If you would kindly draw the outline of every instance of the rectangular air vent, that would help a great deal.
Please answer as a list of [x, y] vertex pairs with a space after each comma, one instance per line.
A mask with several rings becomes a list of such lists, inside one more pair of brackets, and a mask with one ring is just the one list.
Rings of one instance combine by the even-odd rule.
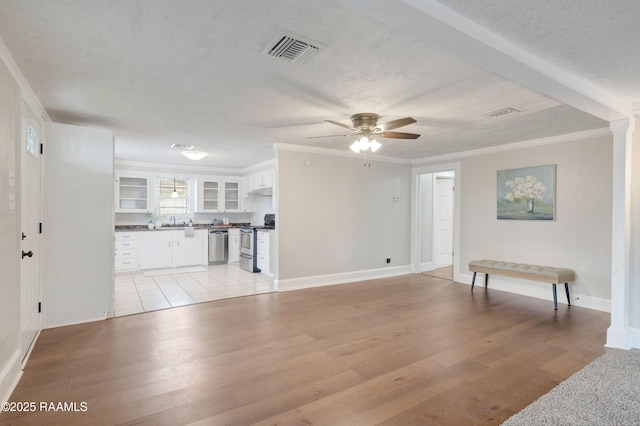
[[170, 146], [170, 147], [174, 149], [185, 150], [191, 150], [195, 147], [192, 145], [188, 145], [175, 143]]
[[487, 112], [482, 115], [484, 115], [491, 118], [501, 118], [519, 113], [523, 111], [522, 109], [510, 106], [502, 108], [493, 111]]
[[292, 63], [299, 63], [305, 60], [320, 49], [318, 46], [304, 40], [299, 37], [286, 34], [281, 34], [272, 41], [265, 50], [264, 53], [269, 55], [286, 60]]

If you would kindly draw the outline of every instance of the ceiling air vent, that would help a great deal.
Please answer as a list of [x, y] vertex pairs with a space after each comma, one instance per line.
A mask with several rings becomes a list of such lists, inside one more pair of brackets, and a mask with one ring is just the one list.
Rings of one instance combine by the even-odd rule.
[[319, 50], [318, 46], [302, 39], [288, 34], [281, 34], [272, 41], [265, 50], [264, 52], [269, 55], [286, 60], [292, 63], [298, 63], [302, 62]]
[[502, 118], [523, 112], [523, 110], [519, 108], [518, 108], [510, 106], [502, 108], [496, 110], [484, 113], [483, 115], [492, 118], [496, 119], [498, 118]]

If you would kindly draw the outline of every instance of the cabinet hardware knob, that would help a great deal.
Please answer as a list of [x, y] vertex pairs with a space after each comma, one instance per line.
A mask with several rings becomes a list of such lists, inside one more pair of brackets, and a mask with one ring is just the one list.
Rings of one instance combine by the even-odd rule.
[[33, 256], [33, 252], [31, 250], [27, 252], [26, 253], [23, 249], [22, 252], [22, 258], [26, 257], [24, 256], [31, 257]]

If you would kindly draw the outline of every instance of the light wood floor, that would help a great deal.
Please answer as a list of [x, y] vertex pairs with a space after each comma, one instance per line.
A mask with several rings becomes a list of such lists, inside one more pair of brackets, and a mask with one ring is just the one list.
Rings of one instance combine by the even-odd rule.
[[453, 278], [453, 267], [451, 266], [447, 266], [449, 267], [444, 267], [435, 269], [431, 271], [423, 272], [422, 273], [423, 275], [452, 280]]
[[268, 425], [494, 425], [502, 422], [603, 353], [609, 318], [607, 313], [562, 305], [554, 312], [553, 303], [479, 287], [472, 294], [470, 286], [417, 274], [392, 278], [280, 293], [272, 293], [217, 301], [43, 331], [10, 401], [63, 402], [87, 403], [87, 412], [1, 413], [1, 425], [106, 425], [125, 424], [148, 425], [246, 425], [254, 423]]

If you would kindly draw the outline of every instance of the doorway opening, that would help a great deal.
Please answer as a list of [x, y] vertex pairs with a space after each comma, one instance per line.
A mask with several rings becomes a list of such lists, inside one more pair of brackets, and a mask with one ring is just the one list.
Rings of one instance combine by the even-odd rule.
[[458, 196], [456, 190], [459, 185], [459, 164], [450, 164], [414, 170], [416, 189], [415, 194], [416, 200], [414, 212], [415, 216], [414, 251], [414, 271], [421, 274], [444, 279], [454, 280], [459, 270], [458, 253], [459, 237], [456, 232], [459, 228]]

